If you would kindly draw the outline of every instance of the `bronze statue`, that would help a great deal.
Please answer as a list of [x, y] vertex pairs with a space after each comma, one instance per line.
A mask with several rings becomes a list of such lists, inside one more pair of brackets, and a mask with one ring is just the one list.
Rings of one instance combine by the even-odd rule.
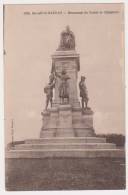
[[49, 83], [45, 86], [44, 91], [44, 92], [46, 95], [46, 103], [45, 110], [47, 110], [49, 103], [50, 102], [52, 108], [52, 103], [53, 93], [53, 89], [55, 86], [55, 79], [54, 74], [51, 74], [49, 77]]
[[66, 70], [62, 70], [61, 75], [55, 72], [56, 77], [60, 78], [61, 82], [59, 88], [59, 95], [61, 102], [61, 104], [65, 104], [65, 97], [67, 100], [66, 104], [67, 103], [69, 103], [69, 86], [67, 80], [71, 78], [66, 74]]
[[81, 76], [81, 81], [79, 83], [80, 95], [81, 99], [82, 109], [88, 108], [87, 103], [88, 105], [89, 97], [88, 99], [88, 94], [85, 82], [85, 78], [86, 80], [85, 76]]
[[75, 38], [74, 34], [70, 29], [68, 25], [66, 28], [66, 30], [64, 30], [61, 34], [61, 38], [59, 48], [56, 50], [74, 50], [75, 48]]

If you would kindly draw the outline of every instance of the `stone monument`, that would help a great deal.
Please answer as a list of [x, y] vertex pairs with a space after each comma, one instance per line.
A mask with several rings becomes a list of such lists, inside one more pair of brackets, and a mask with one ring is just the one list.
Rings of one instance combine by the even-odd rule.
[[[60, 44], [56, 52], [52, 56], [52, 64], [51, 73], [55, 75], [55, 96], [52, 105], [52, 107], [42, 112], [43, 120], [43, 124], [42, 129], [40, 135], [41, 138], [48, 137], [81, 137], [94, 136], [93, 123], [93, 110], [82, 107], [81, 109], [80, 103], [78, 97], [77, 87], [78, 81], [77, 82], [78, 73], [80, 69], [79, 54], [75, 50], [75, 37], [73, 33], [68, 26], [66, 30], [61, 33], [61, 37]], [[84, 91], [79, 92], [85, 96], [83, 80], [82, 79], [81, 85]], [[82, 98], [82, 102], [88, 98]], [[81, 77], [84, 78], [86, 77]]]
[[[34, 158], [57, 157], [85, 157], [89, 158], [102, 157], [124, 157], [124, 149], [117, 149], [115, 144], [111, 143], [106, 143], [106, 138], [97, 137], [94, 130], [93, 125], [93, 111], [88, 106], [88, 101], [89, 101], [87, 89], [85, 82], [85, 76], [81, 76], [81, 80], [78, 85], [78, 73], [80, 69], [80, 58], [79, 54], [75, 51], [75, 38], [74, 33], [70, 29], [68, 25], [65, 30], [61, 34], [60, 43], [58, 48], [52, 56], [52, 60], [51, 71], [48, 84], [44, 87], [44, 98], [46, 95], [46, 103], [44, 111], [42, 113], [42, 126], [39, 139], [31, 139], [25, 140], [19, 143], [13, 143], [13, 147], [11, 147], [6, 153], [6, 158]], [[79, 101], [78, 95], [77, 85], [79, 86], [81, 102], [81, 105]], [[54, 91], [54, 98], [53, 95], [53, 89]]]

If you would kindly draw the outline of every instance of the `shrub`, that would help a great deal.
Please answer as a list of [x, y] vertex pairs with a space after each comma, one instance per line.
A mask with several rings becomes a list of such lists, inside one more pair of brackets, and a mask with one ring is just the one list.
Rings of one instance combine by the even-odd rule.
[[125, 136], [121, 134], [97, 134], [98, 137], [105, 137], [107, 142], [110, 143], [114, 143], [117, 145], [115, 146], [124, 147], [125, 145]]

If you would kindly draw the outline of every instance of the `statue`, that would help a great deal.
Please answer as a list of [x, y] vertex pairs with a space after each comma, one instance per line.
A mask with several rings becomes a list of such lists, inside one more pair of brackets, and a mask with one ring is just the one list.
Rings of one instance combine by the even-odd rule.
[[88, 94], [85, 82], [85, 78], [86, 80], [85, 76], [81, 76], [81, 81], [79, 83], [80, 95], [81, 99], [82, 109], [86, 109], [85, 108], [87, 109], [88, 108], [87, 104], [88, 104], [89, 97], [88, 99]]
[[45, 109], [46, 111], [50, 101], [51, 106], [52, 108], [52, 103], [53, 93], [53, 89], [55, 86], [55, 77], [53, 73], [49, 76], [49, 82], [44, 88], [44, 92], [46, 95], [46, 104]]
[[59, 74], [55, 72], [56, 77], [60, 78], [61, 82], [59, 88], [59, 96], [61, 100], [61, 104], [65, 104], [65, 97], [67, 99], [67, 103], [69, 103], [69, 86], [67, 80], [71, 78], [66, 74], [66, 70], [62, 70], [61, 75], [59, 75]]
[[66, 30], [64, 30], [61, 34], [61, 38], [59, 48], [56, 50], [74, 50], [75, 48], [75, 37], [73, 33], [70, 29], [68, 25], [66, 28]]

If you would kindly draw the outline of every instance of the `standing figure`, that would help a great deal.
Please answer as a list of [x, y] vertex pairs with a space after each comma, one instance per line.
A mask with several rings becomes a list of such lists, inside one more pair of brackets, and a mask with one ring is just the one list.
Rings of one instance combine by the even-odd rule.
[[59, 74], [55, 72], [56, 77], [60, 78], [61, 82], [59, 88], [59, 96], [61, 101], [61, 105], [62, 104], [66, 103], [64, 102], [65, 98], [67, 99], [67, 103], [69, 103], [69, 86], [67, 80], [71, 78], [66, 74], [66, 70], [62, 70], [61, 75], [59, 75]]
[[81, 76], [81, 81], [79, 83], [80, 95], [81, 99], [82, 109], [87, 108], [89, 108], [87, 106], [89, 98], [88, 99], [88, 94], [85, 82], [85, 78], [86, 80], [85, 76]]
[[45, 109], [46, 111], [50, 101], [51, 106], [52, 108], [52, 103], [53, 93], [53, 89], [55, 86], [55, 79], [54, 74], [51, 74], [49, 77], [49, 82], [44, 88], [44, 92], [46, 95], [46, 104]]

